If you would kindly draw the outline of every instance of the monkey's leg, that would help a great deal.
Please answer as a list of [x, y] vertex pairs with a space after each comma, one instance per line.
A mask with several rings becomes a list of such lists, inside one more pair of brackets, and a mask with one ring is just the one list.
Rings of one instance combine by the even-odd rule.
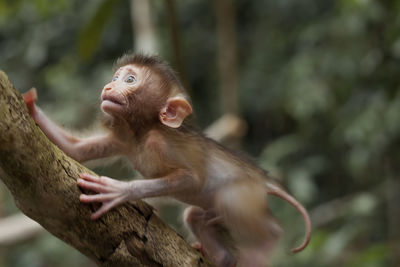
[[[254, 267], [268, 267], [271, 259], [271, 254], [276, 246], [277, 243], [282, 232], [281, 228], [272, 215], [267, 212], [262, 213], [260, 212], [257, 217], [244, 217], [247, 215], [242, 213], [242, 217], [237, 219], [234, 223], [228, 222], [225, 224], [230, 232], [232, 233], [233, 238], [238, 254], [237, 260], [240, 267], [245, 267], [249, 266]], [[233, 219], [234, 215], [229, 217]]]
[[216, 202], [216, 213], [222, 216], [221, 220], [231, 234], [238, 252], [238, 266], [265, 267], [270, 259], [270, 255], [278, 240], [281, 234], [281, 229], [274, 218], [270, 213], [268, 208], [267, 201], [268, 196], [262, 183], [257, 180], [244, 179], [225, 186], [218, 192]]
[[238, 266], [243, 267], [247, 266], [258, 267], [265, 267], [269, 266], [271, 253], [275, 246], [277, 240], [272, 240], [269, 238], [263, 242], [252, 244], [242, 244], [238, 245]]
[[196, 237], [201, 244], [198, 248], [205, 251], [206, 256], [218, 267], [232, 267], [236, 265], [236, 262], [234, 257], [231, 253], [223, 244], [219, 239], [220, 234], [214, 224], [207, 224], [208, 220], [210, 219], [206, 211], [198, 207], [191, 206], [186, 209], [184, 213], [184, 220]]

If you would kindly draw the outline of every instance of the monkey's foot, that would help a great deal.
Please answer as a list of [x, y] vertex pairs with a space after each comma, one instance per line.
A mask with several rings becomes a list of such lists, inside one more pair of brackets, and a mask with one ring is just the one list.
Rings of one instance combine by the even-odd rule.
[[212, 260], [215, 265], [219, 267], [236, 267], [237, 263], [237, 262], [233, 255], [224, 251], [221, 251], [213, 255]]
[[196, 242], [190, 245], [192, 246], [192, 247], [198, 251], [204, 256], [207, 257], [206, 252], [204, 248], [200, 242]]
[[219, 251], [219, 252], [209, 256], [203, 246], [200, 242], [196, 242], [190, 245], [198, 251], [205, 257], [206, 257], [211, 260], [216, 266], [221, 267], [235, 267], [237, 263], [233, 256], [225, 251]]

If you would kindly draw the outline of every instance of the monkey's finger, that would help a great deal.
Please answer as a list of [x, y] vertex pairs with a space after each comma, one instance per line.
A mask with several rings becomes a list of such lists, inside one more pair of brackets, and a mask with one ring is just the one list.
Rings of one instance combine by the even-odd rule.
[[116, 180], [113, 179], [108, 177], [102, 176], [99, 177], [95, 175], [93, 175], [86, 173], [81, 173], [80, 176], [82, 179], [93, 182], [100, 184], [106, 185], [110, 185], [114, 184]]
[[31, 88], [30, 90], [25, 93], [22, 94], [23, 97], [25, 102], [28, 104], [32, 104], [36, 101], [38, 97], [37, 98], [37, 93], [36, 88]]
[[103, 176], [98, 176], [86, 173], [82, 173], [81, 172], [80, 177], [86, 181], [93, 182], [93, 183], [107, 185], [111, 183], [110, 181], [113, 181], [113, 179]]
[[109, 188], [103, 185], [96, 182], [93, 182], [87, 181], [83, 179], [78, 179], [77, 183], [80, 188], [90, 190], [99, 193], [106, 193], [110, 192]]
[[207, 226], [211, 226], [216, 224], [224, 222], [223, 221], [222, 216], [218, 216], [216, 217], [215, 217], [211, 219], [208, 220], [205, 225]]
[[81, 173], [80, 175], [80, 179], [81, 178], [85, 180], [95, 182], [99, 182], [100, 178], [99, 180], [99, 177], [91, 174], [85, 173]]
[[37, 92], [35, 88], [30, 89], [30, 90], [23, 94], [22, 95], [27, 107], [30, 114], [33, 115], [35, 112], [35, 102], [37, 99]]
[[112, 193], [114, 194], [99, 194], [91, 195], [81, 194], [80, 197], [79, 196], [81, 202], [85, 203], [100, 202], [108, 202], [118, 197], [118, 194], [116, 193]]
[[96, 212], [91, 215], [91, 219], [94, 220], [98, 219], [100, 217], [110, 210], [111, 209], [116, 206], [122, 203], [122, 198], [118, 198], [110, 202], [105, 202]]

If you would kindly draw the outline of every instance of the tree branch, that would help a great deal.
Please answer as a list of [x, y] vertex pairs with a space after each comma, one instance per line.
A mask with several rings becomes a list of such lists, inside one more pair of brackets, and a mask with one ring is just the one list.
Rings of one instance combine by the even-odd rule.
[[21, 96], [13, 86], [4, 73], [0, 71], [0, 166], [2, 170], [1, 179], [10, 191], [14, 198], [17, 206], [29, 217], [36, 221], [54, 235], [77, 249], [101, 266], [210, 266], [208, 262], [197, 252], [193, 249], [176, 233], [155, 215], [151, 206], [141, 201], [126, 204], [108, 213], [97, 221], [90, 221], [90, 214], [98, 206], [79, 203], [79, 196], [82, 192], [76, 183], [77, 178], [81, 172], [92, 172], [70, 158], [49, 141], [30, 117]]
[[0, 248], [3, 246], [9, 246], [14, 244], [36, 236], [38, 233], [42, 232], [43, 228], [39, 224], [27, 217], [20, 213], [13, 215], [9, 216], [0, 220]]

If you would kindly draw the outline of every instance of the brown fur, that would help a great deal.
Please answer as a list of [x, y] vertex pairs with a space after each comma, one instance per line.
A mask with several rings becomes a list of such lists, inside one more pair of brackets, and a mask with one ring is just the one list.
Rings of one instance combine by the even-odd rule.
[[[185, 213], [186, 221], [200, 242], [197, 248], [208, 256], [213, 263], [220, 267], [234, 266], [236, 261], [243, 266], [265, 266], [266, 254], [271, 250], [280, 234], [280, 229], [268, 210], [267, 199], [269, 195], [278, 196], [297, 208], [304, 218], [306, 226], [306, 239], [294, 252], [304, 249], [310, 239], [311, 225], [308, 214], [302, 205], [267, 176], [266, 172], [247, 159], [232, 152], [212, 140], [208, 139], [189, 125], [187, 118], [192, 112], [189, 98], [176, 75], [167, 65], [157, 57], [138, 55], [125, 55], [116, 62], [117, 73], [111, 81], [103, 87], [101, 108], [106, 113], [104, 122], [109, 131], [107, 135], [79, 139], [71, 136], [49, 120], [34, 104], [27, 96], [27, 101], [32, 116], [40, 127], [50, 139], [66, 153], [75, 159], [81, 161], [118, 155], [124, 155], [131, 161], [135, 169], [148, 179], [134, 180], [127, 182], [105, 177], [98, 178], [90, 174], [82, 174], [77, 183], [82, 188], [97, 193], [89, 195], [82, 194], [79, 199], [85, 203], [99, 202], [103, 204], [90, 217], [95, 220], [113, 208], [125, 202], [151, 197], [168, 195], [192, 205]], [[220, 233], [221, 228], [232, 237]], [[228, 244], [226, 240], [233, 240], [235, 245]]]

